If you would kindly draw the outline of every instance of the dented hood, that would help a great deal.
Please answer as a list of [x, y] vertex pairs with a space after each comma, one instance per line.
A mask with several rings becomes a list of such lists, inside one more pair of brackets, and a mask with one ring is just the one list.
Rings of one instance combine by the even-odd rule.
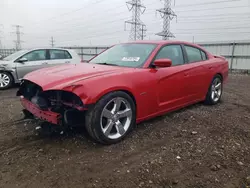
[[28, 80], [39, 85], [45, 90], [58, 89], [62, 89], [71, 85], [80, 84], [83, 80], [90, 79], [94, 77], [100, 77], [108, 74], [112, 74], [122, 72], [126, 70], [131, 70], [131, 68], [127, 68], [115, 66], [102, 65], [85, 63], [80, 63], [82, 64], [70, 64], [53, 67], [45, 68], [34, 71], [28, 74], [23, 79]]

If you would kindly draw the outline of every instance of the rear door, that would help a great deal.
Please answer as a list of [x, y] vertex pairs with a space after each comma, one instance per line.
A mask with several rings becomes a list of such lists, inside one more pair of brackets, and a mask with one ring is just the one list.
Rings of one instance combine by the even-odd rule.
[[209, 70], [206, 69], [205, 66], [209, 61], [207, 57], [207, 55], [202, 49], [192, 46], [188, 45], [184, 45], [185, 52], [187, 57], [188, 64], [189, 64], [191, 69], [187, 70], [188, 77], [187, 78], [190, 84], [189, 88], [193, 97], [194, 100], [197, 99], [203, 98], [207, 91], [209, 86], [210, 81]]
[[[26, 74], [35, 70], [37, 70], [46, 67], [48, 63], [48, 51], [45, 49], [40, 49], [38, 50], [34, 50], [27, 53], [15, 61], [16, 65], [16, 67], [18, 79], [22, 79]], [[25, 62], [21, 63], [17, 62], [17, 61], [22, 58], [26, 58], [28, 60]]]
[[72, 62], [72, 57], [70, 53], [66, 50], [54, 49], [50, 49], [49, 52], [50, 58], [49, 62], [49, 66], [54, 66], [59, 65], [68, 64]]
[[157, 95], [159, 107], [159, 111], [165, 111], [177, 108], [190, 102], [190, 96], [191, 92], [187, 89], [189, 86], [189, 80], [185, 78], [187, 78], [187, 72], [189, 69], [189, 65], [185, 63], [185, 58], [182, 46], [178, 44], [172, 45], [167, 45], [160, 49], [158, 53], [154, 59], [162, 59], [167, 58], [172, 60], [172, 66], [163, 68], [156, 68], [155, 73], [157, 81]]

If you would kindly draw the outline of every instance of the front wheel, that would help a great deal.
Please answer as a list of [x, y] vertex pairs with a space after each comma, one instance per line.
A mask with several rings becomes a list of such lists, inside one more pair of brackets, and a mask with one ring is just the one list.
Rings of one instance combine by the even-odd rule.
[[11, 74], [6, 72], [0, 72], [0, 90], [2, 90], [10, 88], [13, 84], [14, 80], [13, 82], [13, 78]]
[[86, 121], [85, 123], [86, 129], [91, 137], [96, 141], [105, 144], [112, 144], [116, 143], [120, 141], [131, 131], [135, 124], [136, 120], [136, 109], [135, 104], [132, 98], [125, 92], [117, 91], [118, 92], [113, 92], [106, 95], [100, 100], [97, 103], [94, 107], [87, 112], [86, 117]]
[[208, 92], [206, 96], [206, 98], [205, 103], [210, 105], [214, 105], [220, 102], [222, 94], [223, 89], [222, 84], [222, 80], [221, 76], [217, 75], [213, 78], [211, 85], [210, 83], [210, 86]]

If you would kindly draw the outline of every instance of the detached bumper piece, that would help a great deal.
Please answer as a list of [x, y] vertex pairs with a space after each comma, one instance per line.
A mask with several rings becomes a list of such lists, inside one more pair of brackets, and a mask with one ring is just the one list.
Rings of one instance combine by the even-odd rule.
[[40, 119], [51, 123], [57, 125], [61, 125], [61, 118], [62, 120], [61, 114], [57, 113], [47, 110], [43, 110], [39, 109], [36, 105], [31, 102], [23, 97], [21, 97], [21, 103], [24, 108], [35, 116]]

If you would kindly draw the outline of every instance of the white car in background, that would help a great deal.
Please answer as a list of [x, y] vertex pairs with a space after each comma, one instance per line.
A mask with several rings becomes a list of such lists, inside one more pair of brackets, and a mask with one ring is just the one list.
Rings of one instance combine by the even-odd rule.
[[21, 50], [4, 58], [0, 62], [0, 90], [10, 88], [14, 83], [19, 83], [26, 74], [35, 70], [47, 67], [60, 65], [72, 63], [74, 64], [81, 63], [81, 59], [77, 53], [73, 50], [64, 49], [58, 48], [53, 48], [49, 49], [39, 48], [40, 49], [25, 50]]

